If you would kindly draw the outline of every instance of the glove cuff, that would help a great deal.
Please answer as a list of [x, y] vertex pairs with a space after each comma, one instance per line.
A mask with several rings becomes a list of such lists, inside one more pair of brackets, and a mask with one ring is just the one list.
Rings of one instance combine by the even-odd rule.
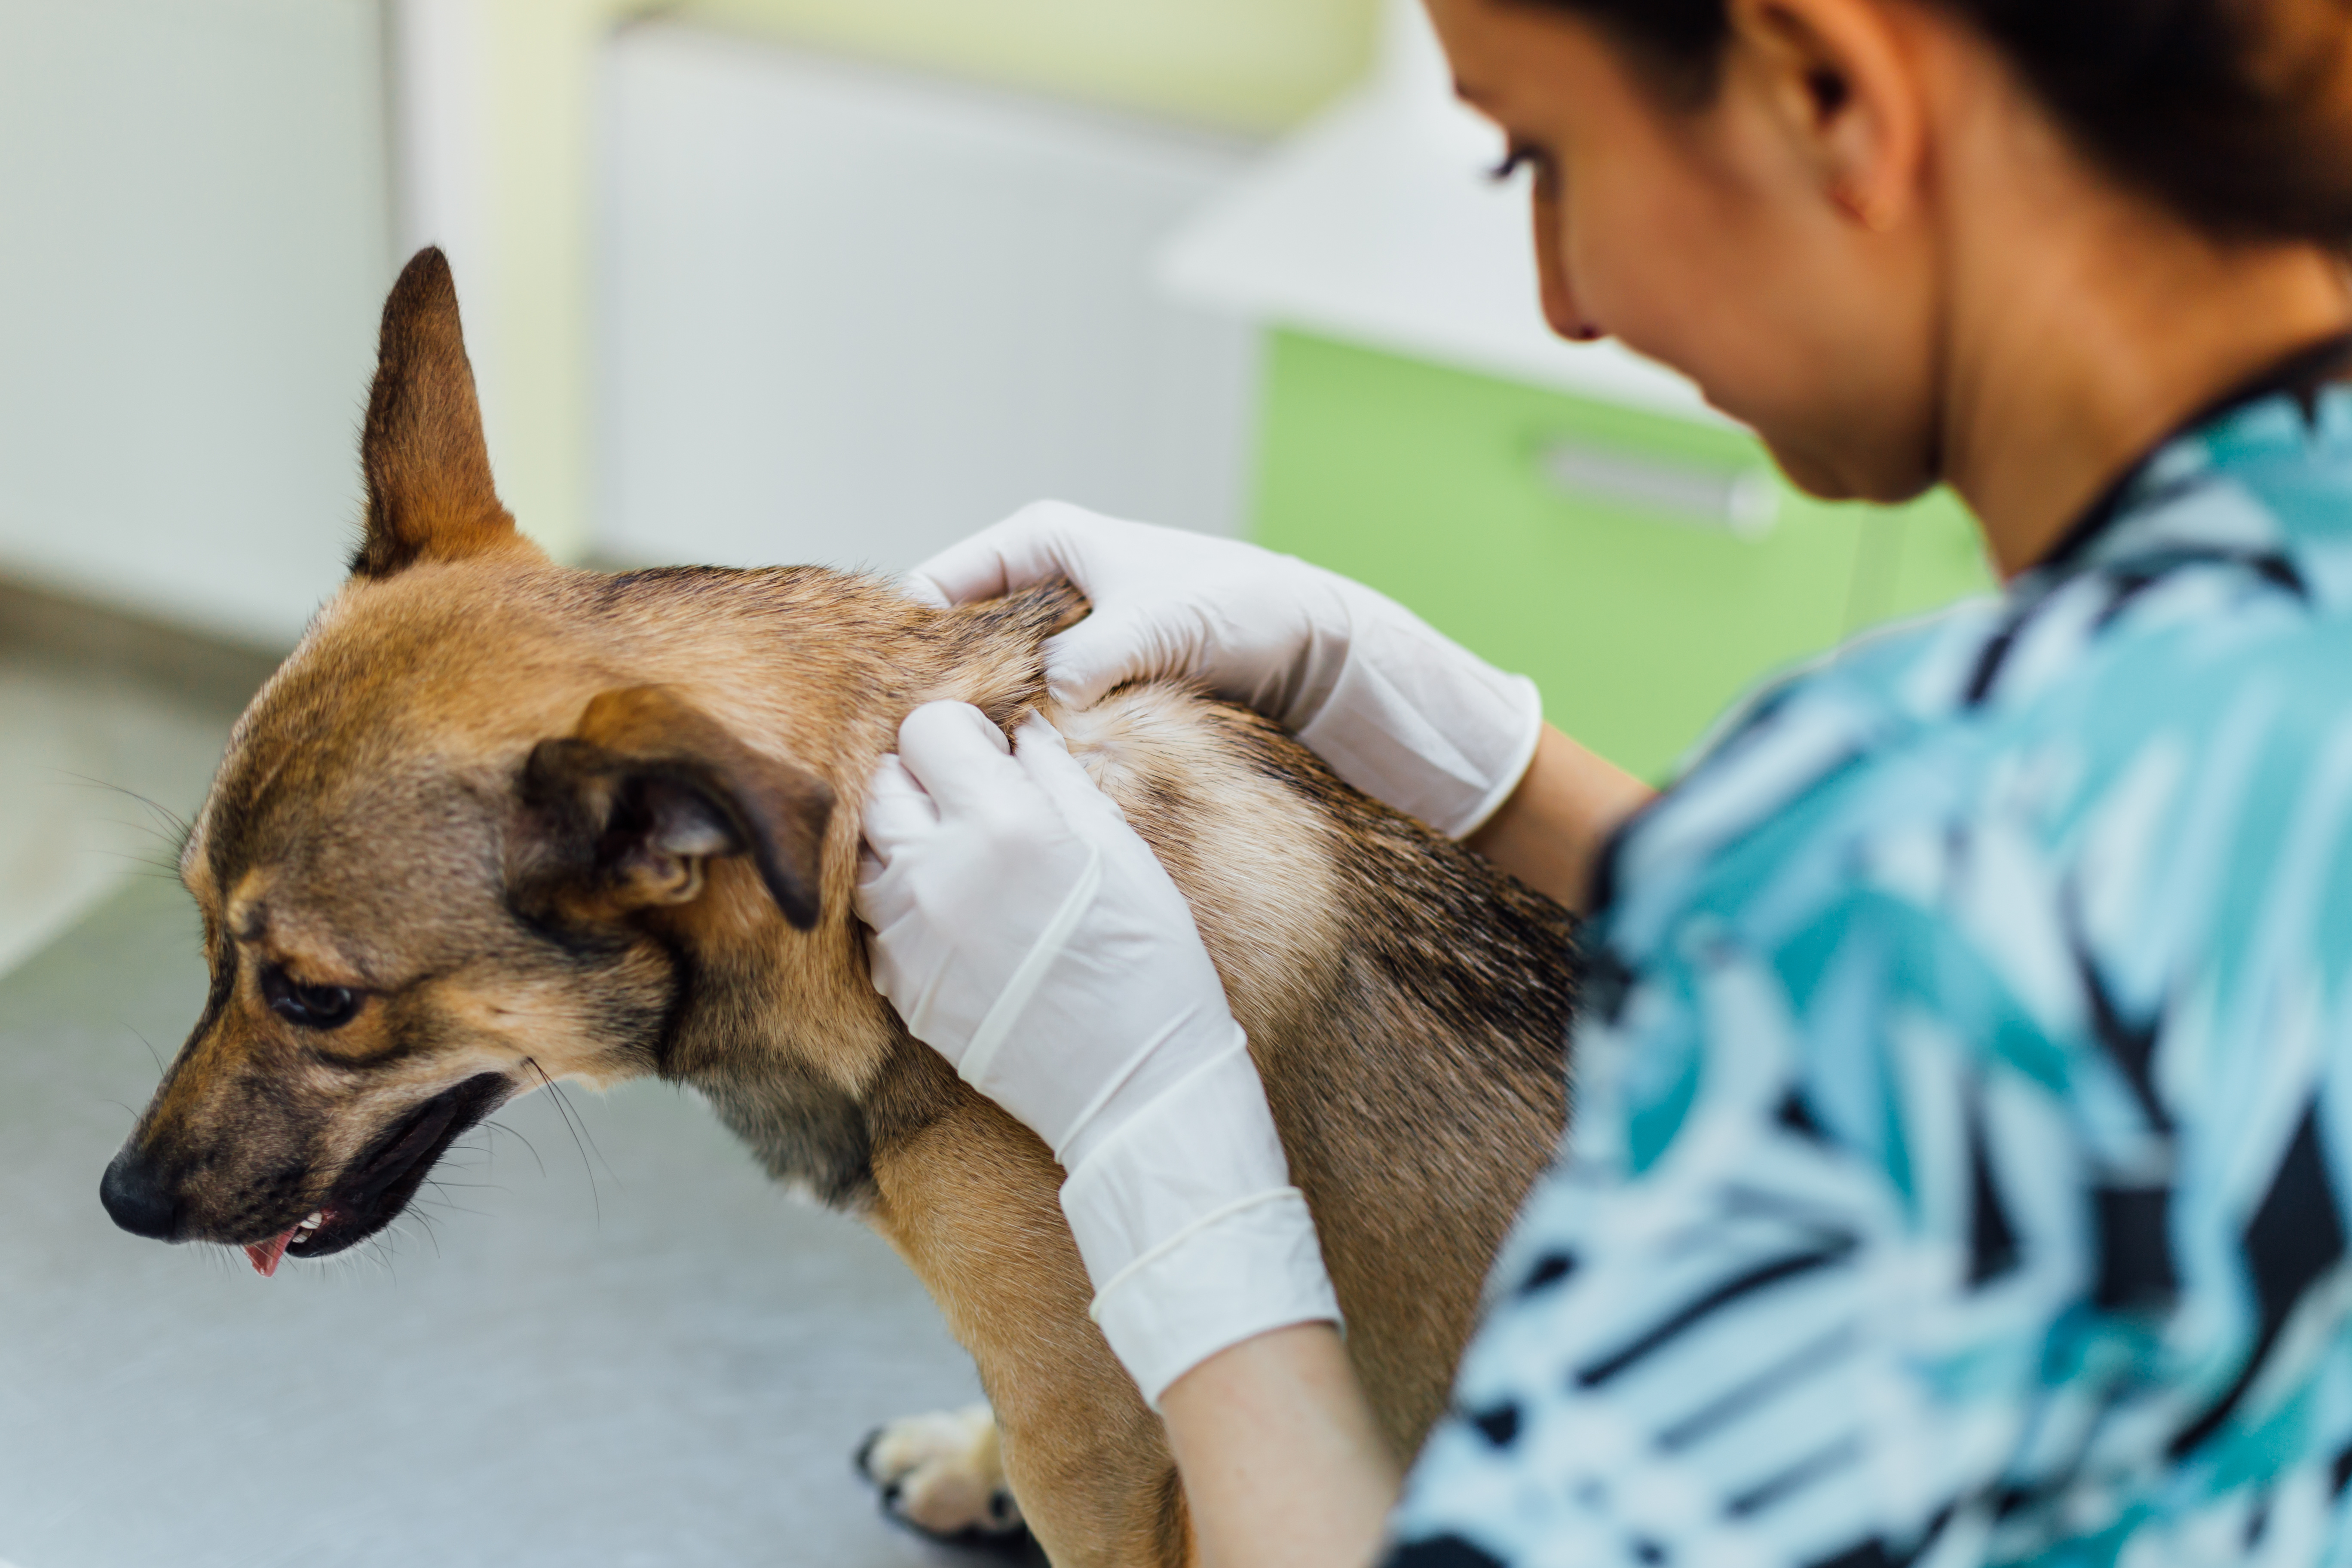
[[1062, 1206], [1097, 1293], [1093, 1313], [1114, 1350], [1154, 1407], [1162, 1389], [1200, 1361], [1234, 1342], [1290, 1323], [1339, 1319], [1309, 1212], [1294, 1186], [1245, 1040], [1236, 1027], [1233, 1046], [1166, 1089], [1094, 1148], [1071, 1173], [1061, 1191]]
[[1532, 679], [1492, 667], [1396, 605], [1367, 596], [1353, 606], [1348, 657], [1331, 692], [1297, 736], [1348, 783], [1457, 840], [1477, 830], [1516, 789], [1533, 761], [1543, 726], [1541, 697]]
[[1155, 1412], [1167, 1387], [1201, 1362], [1237, 1342], [1274, 1330], [1305, 1322], [1341, 1321], [1305, 1198], [1296, 1188], [1285, 1187], [1260, 1194], [1222, 1213], [1210, 1215], [1136, 1261], [1098, 1291], [1089, 1312]]

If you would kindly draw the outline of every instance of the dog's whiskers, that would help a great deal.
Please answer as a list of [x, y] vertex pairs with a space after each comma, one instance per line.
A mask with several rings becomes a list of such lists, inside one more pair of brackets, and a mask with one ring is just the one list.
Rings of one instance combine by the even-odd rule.
[[[594, 1167], [589, 1159], [588, 1149], [593, 1143], [593, 1135], [583, 1142], [583, 1127], [576, 1124], [574, 1113], [556, 1083], [549, 1078], [534, 1058], [526, 1058], [526, 1063], [540, 1078], [543, 1086], [550, 1091], [551, 1097], [572, 1138], [589, 1176], [597, 1227], [600, 1234], [602, 1222], [601, 1197], [596, 1182]], [[611, 1173], [609, 1163], [605, 1168]]]
[[82, 787], [94, 788], [124, 796], [144, 807], [162, 823], [162, 826], [131, 823], [119, 823], [123, 826], [152, 833], [171, 846], [175, 862], [193, 832], [193, 824], [174, 811], [143, 794], [103, 779], [62, 769], [51, 769], [52, 773]]
[[524, 1134], [506, 1123], [493, 1120], [487, 1120], [481, 1124], [484, 1129], [505, 1133], [522, 1142], [528, 1152], [531, 1153], [542, 1177], [546, 1174], [543, 1161], [537, 1153], [535, 1147]]
[[165, 1069], [159, 1055], [152, 1045], [141, 1031], [126, 1023], [124, 1026], [148, 1051], [153, 1062], [160, 1079]]

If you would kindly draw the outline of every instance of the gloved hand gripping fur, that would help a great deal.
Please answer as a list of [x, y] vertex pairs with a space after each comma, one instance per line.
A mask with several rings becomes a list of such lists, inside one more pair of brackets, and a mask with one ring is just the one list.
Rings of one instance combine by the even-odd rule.
[[1039, 1133], [1068, 1172], [1060, 1200], [1097, 1292], [1093, 1315], [1149, 1401], [1215, 1351], [1276, 1327], [1339, 1318], [1307, 1209], [1295, 1187], [1246, 1043], [1182, 897], [1146, 845], [1042, 718], [1024, 723], [1016, 750], [975, 708], [935, 702], [910, 714], [869, 788], [858, 910], [869, 926], [872, 974], [914, 1035], [948, 1057], [964, 1079]]
[[1063, 502], [1040, 502], [934, 556], [903, 579], [908, 593], [941, 605], [988, 597], [1061, 576], [1089, 595], [1093, 613], [1045, 644], [1045, 673], [1057, 701], [1085, 709], [1124, 680], [1152, 677], [1196, 678], [1218, 696], [1248, 705], [1286, 727], [1355, 787], [1457, 839], [1480, 827], [1520, 783], [1542, 732], [1541, 700], [1532, 681], [1489, 666], [1387, 597], [1335, 574], [1251, 544], [1103, 517]]

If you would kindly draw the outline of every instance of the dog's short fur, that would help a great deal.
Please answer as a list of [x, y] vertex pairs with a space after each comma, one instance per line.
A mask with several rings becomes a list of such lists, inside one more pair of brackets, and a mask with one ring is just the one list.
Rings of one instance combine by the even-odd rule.
[[776, 1177], [864, 1217], [899, 1248], [979, 1362], [1023, 1511], [1059, 1563], [1185, 1562], [1191, 1540], [1165, 1435], [1087, 1319], [1088, 1285], [1055, 1202], [1060, 1173], [1045, 1147], [907, 1035], [870, 984], [852, 900], [863, 784], [913, 705], [961, 698], [1006, 725], [1041, 705], [1158, 853], [1189, 899], [1251, 1043], [1349, 1320], [1348, 1349], [1399, 1456], [1411, 1455], [1441, 1409], [1491, 1255], [1561, 1128], [1573, 939], [1570, 917], [1454, 845], [1348, 789], [1277, 728], [1178, 683], [1136, 684], [1080, 712], [1044, 700], [1039, 644], [1084, 608], [1062, 585], [945, 613], [916, 605], [880, 582], [814, 568], [598, 573], [558, 567], [516, 532], [493, 491], [446, 265], [425, 252], [393, 291], [364, 435], [367, 528], [350, 582], [243, 718], [181, 861], [204, 920], [211, 994], [103, 1187], [118, 1220], [163, 1238], [257, 1245], [323, 1214], [289, 1257], [333, 1253], [388, 1223], [450, 1142], [508, 1097], [565, 1077], [602, 1085], [649, 1073], [698, 1087]]

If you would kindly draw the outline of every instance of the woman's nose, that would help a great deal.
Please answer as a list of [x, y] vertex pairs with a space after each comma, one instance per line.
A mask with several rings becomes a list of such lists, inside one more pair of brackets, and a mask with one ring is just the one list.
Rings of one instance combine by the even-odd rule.
[[1559, 205], [1554, 195], [1547, 188], [1549, 182], [1539, 178], [1530, 197], [1530, 208], [1542, 309], [1548, 324], [1557, 335], [1573, 342], [1596, 342], [1606, 333], [1583, 313], [1564, 261]]

